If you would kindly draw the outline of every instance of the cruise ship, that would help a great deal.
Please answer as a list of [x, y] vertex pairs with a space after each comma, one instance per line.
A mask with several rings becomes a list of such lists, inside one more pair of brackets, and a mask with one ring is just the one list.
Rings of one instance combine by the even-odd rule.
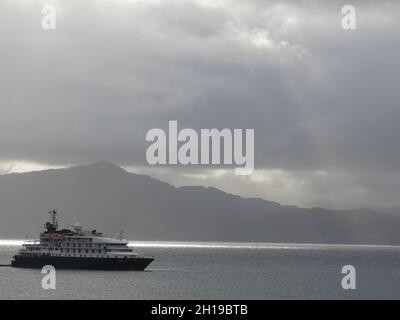
[[57, 214], [56, 209], [49, 212], [51, 216], [51, 221], [45, 224], [45, 231], [40, 234], [40, 240], [24, 244], [22, 249], [13, 258], [10, 266], [21, 268], [41, 268], [46, 265], [50, 265], [57, 269], [84, 269], [107, 270], [144, 270], [154, 259], [151, 257], [141, 257], [130, 248], [128, 246], [128, 242], [121, 238], [117, 239], [103, 236], [103, 234], [94, 230], [89, 231], [83, 230], [80, 224], [75, 224], [73, 229], [58, 229]]

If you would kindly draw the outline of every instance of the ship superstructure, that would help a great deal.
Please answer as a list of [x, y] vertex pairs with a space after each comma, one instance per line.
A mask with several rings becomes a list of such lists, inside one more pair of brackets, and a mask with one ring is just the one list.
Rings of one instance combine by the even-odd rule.
[[40, 240], [32, 243], [26, 243], [17, 255], [15, 255], [12, 262], [12, 266], [17, 267], [40, 268], [46, 265], [52, 265], [56, 268], [69, 269], [92, 269], [115, 270], [143, 270], [155, 259], [151, 258], [141, 257], [128, 246], [128, 241], [104, 236], [96, 230], [83, 230], [80, 224], [76, 223], [72, 229], [58, 229], [57, 214], [56, 210], [50, 211], [51, 221], [45, 224], [45, 231], [40, 234]]

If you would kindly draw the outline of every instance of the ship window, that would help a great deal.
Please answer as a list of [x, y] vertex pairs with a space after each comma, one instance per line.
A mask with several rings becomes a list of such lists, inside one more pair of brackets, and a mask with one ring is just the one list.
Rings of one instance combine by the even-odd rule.
[[92, 250], [92, 253], [95, 253], [95, 250]]

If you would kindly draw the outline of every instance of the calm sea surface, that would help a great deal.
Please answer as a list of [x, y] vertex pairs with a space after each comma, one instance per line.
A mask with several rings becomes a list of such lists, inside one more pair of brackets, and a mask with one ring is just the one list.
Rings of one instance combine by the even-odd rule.
[[[8, 267], [0, 267], [0, 299], [312, 299], [400, 299], [400, 247], [308, 245], [199, 243], [142, 243], [133, 243], [140, 254], [154, 256], [155, 260], [146, 271], [79, 271], [61, 270], [57, 271], [57, 290], [43, 290], [41, 286], [42, 275], [38, 269], [19, 269]], [[342, 274], [342, 266], [351, 264], [356, 268], [356, 290], [343, 290], [341, 286]], [[20, 247], [12, 242], [0, 241], [0, 264], [9, 264], [12, 256]]]

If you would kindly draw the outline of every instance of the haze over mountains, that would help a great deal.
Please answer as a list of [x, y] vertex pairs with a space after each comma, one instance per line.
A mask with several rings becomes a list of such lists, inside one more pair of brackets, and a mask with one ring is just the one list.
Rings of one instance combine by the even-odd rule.
[[105, 162], [98, 162], [90, 165], [61, 169], [0, 176], [0, 238], [21, 238], [37, 236], [48, 218], [47, 212], [54, 208], [59, 209], [59, 219], [62, 226], [79, 222], [86, 228], [100, 230], [112, 235], [123, 229], [125, 238], [136, 240], [197, 241], [235, 241], [272, 242], [321, 243], [376, 244], [400, 244], [400, 216], [395, 208], [384, 213], [369, 209], [349, 210], [329, 210], [321, 208], [305, 209], [292, 206], [283, 206], [277, 203], [254, 198], [244, 198], [226, 193], [214, 188], [194, 187], [182, 187], [178, 188], [147, 176], [129, 173], [115, 165]]

